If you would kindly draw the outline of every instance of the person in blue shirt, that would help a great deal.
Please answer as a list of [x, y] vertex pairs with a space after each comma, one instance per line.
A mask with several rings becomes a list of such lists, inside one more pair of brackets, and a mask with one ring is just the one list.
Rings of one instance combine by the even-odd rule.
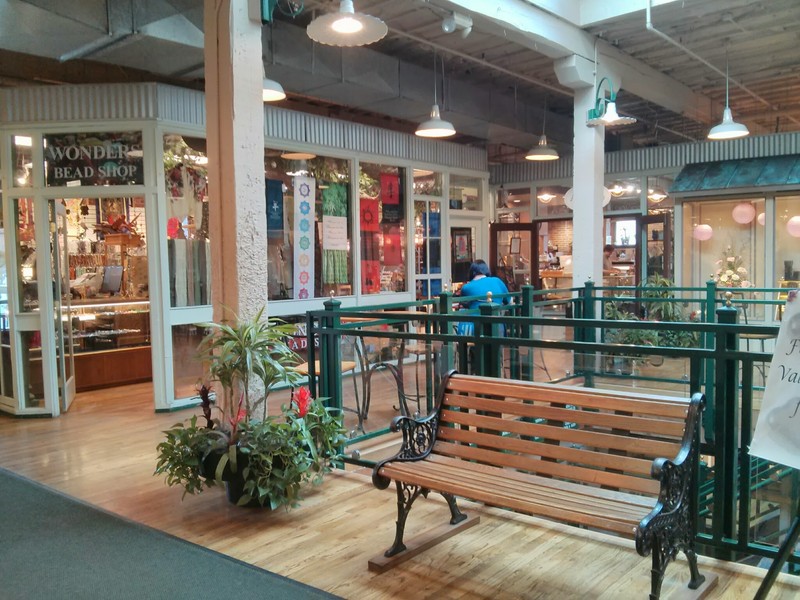
[[507, 287], [503, 280], [490, 274], [490, 270], [485, 261], [479, 259], [471, 264], [469, 271], [470, 280], [461, 289], [461, 296], [482, 296], [482, 298], [462, 303], [464, 307], [470, 309], [478, 307], [480, 303], [486, 301], [485, 297], [488, 291], [492, 293], [494, 302], [502, 301], [503, 304], [508, 304], [510, 299], [506, 296], [501, 298], [497, 297], [502, 294], [508, 294], [509, 292]]
[[[509, 297], [499, 297], [500, 295], [509, 293], [506, 285], [503, 280], [495, 276], [491, 276], [489, 267], [483, 260], [479, 259], [471, 264], [469, 271], [470, 281], [462, 286], [460, 295], [466, 297], [479, 296], [479, 298], [460, 303], [464, 310], [477, 309], [480, 304], [486, 301], [486, 292], [492, 292], [492, 300], [495, 304], [501, 300], [504, 305], [509, 303]], [[474, 322], [458, 322], [456, 326], [456, 335], [474, 336]], [[500, 335], [504, 335], [504, 328], [501, 327]]]

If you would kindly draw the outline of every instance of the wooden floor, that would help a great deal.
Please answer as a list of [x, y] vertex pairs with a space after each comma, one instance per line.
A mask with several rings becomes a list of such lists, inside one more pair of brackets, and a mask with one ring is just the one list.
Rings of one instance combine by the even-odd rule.
[[[394, 490], [374, 490], [365, 472], [349, 471], [332, 475], [322, 487], [310, 490], [302, 506], [289, 512], [238, 508], [228, 504], [220, 488], [181, 500], [181, 490], [166, 487], [162, 478], [154, 477], [155, 447], [162, 437], [161, 431], [195, 411], [154, 415], [150, 384], [80, 394], [69, 413], [57, 419], [22, 419], [0, 416], [0, 465], [120, 515], [349, 599], [429, 598], [462, 599], [524, 599], [648, 598], [650, 561], [637, 556], [632, 542], [464, 502], [465, 510], [480, 515], [482, 522], [388, 572], [378, 575], [367, 570], [367, 561], [391, 545], [396, 511]], [[720, 582], [708, 598], [752, 598], [765, 571], [701, 557], [701, 571], [718, 573]], [[410, 535], [436, 527], [448, 518], [446, 504], [438, 497], [418, 500], [411, 512], [407, 529]], [[668, 570], [664, 597], [682, 597], [689, 570], [681, 559]], [[782, 575], [769, 598], [773, 599], [800, 598], [800, 578]]]

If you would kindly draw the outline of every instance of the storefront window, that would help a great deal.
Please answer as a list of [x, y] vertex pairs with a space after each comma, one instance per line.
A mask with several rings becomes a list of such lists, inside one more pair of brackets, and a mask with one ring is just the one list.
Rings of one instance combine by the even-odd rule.
[[639, 211], [641, 206], [641, 179], [637, 177], [635, 178], [606, 180], [605, 185], [606, 190], [603, 200], [604, 212], [629, 211]]
[[[775, 202], [776, 212], [776, 229], [775, 240], [776, 252], [775, 256], [776, 282], [777, 287], [800, 287], [800, 196], [778, 197]], [[762, 228], [765, 221], [763, 212], [759, 211], [755, 220]]]
[[528, 187], [522, 188], [506, 189], [502, 186], [496, 192], [496, 214], [498, 222], [507, 223], [530, 222], [531, 198], [531, 189]]
[[20, 343], [19, 345], [22, 356], [23, 380], [23, 389], [27, 389], [27, 393], [24, 393], [24, 408], [40, 408], [44, 406], [44, 389], [42, 363], [41, 334], [39, 331], [24, 331], [19, 334]]
[[325, 298], [332, 292], [337, 296], [354, 294], [352, 256], [350, 233], [353, 227], [350, 182], [350, 161], [304, 153], [292, 153], [267, 149], [266, 154], [265, 169], [267, 177], [266, 204], [268, 240], [267, 261], [269, 300]]
[[201, 361], [197, 359], [197, 349], [206, 332], [203, 328], [191, 324], [172, 326], [173, 372], [174, 398], [189, 398], [197, 395], [199, 386], [205, 379], [206, 373], [206, 365]]
[[442, 197], [442, 174], [438, 172], [434, 172], [426, 169], [413, 169], [414, 194], [420, 196], [433, 196]]
[[414, 236], [415, 248], [415, 269], [417, 276], [417, 299], [424, 299], [438, 295], [442, 289], [441, 275], [442, 271], [442, 263], [441, 250], [442, 246], [441, 219], [441, 203], [433, 201], [415, 201], [415, 232]]
[[405, 209], [406, 205], [405, 182], [405, 170], [401, 168], [361, 162], [361, 173], [359, 178], [360, 206], [359, 226], [361, 241], [361, 294], [373, 294], [383, 292], [407, 292], [406, 273], [406, 260]]
[[668, 191], [671, 187], [673, 183], [673, 177], [657, 176], [651, 176], [647, 178], [647, 209], [649, 214], [658, 214], [670, 211], [674, 209], [674, 199], [669, 195]]
[[19, 293], [20, 297], [17, 305], [20, 311], [30, 311], [38, 308], [39, 302], [37, 284], [37, 272], [36, 249], [34, 218], [34, 204], [32, 199], [23, 198], [14, 201], [15, 209], [14, 213], [15, 221], [14, 225], [17, 231], [17, 262], [19, 269], [17, 275], [19, 282]]
[[175, 307], [197, 306], [210, 304], [211, 261], [209, 235], [209, 215], [207, 169], [207, 158], [204, 153], [205, 140], [171, 134], [164, 137], [164, 168], [167, 203], [167, 241], [170, 289], [170, 306]]
[[[715, 280], [720, 291], [732, 291], [735, 303], [737, 299], [752, 299], [754, 294], [748, 290], [754, 287], [765, 287], [765, 236], [764, 227], [758, 223], [757, 215], [764, 212], [765, 201], [760, 198], [718, 201], [710, 200], [684, 202], [683, 232], [684, 246], [683, 258], [684, 280], [683, 285], [702, 286], [710, 279]], [[753, 306], [749, 319], [763, 318], [763, 307]]]
[[14, 135], [12, 147], [12, 162], [14, 166], [14, 171], [12, 185], [16, 188], [21, 188], [32, 187], [33, 183], [33, 177], [32, 172], [33, 168], [32, 157], [32, 137], [23, 135]]
[[571, 216], [573, 206], [572, 193], [572, 189], [563, 186], [548, 185], [550, 186], [537, 186], [535, 189], [536, 203], [535, 201], [536, 215], [540, 217], [561, 216]]
[[450, 178], [449, 195], [449, 208], [455, 210], [462, 210], [479, 211], [483, 209], [483, 181], [482, 179], [451, 174]]
[[142, 131], [122, 132], [62, 133], [44, 135], [44, 153], [46, 168], [46, 186], [95, 186], [118, 185], [140, 185], [144, 184], [142, 137]]

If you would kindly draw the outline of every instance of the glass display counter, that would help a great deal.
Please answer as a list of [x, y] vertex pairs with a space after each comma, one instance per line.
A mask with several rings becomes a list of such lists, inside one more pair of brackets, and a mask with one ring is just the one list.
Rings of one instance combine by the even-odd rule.
[[105, 299], [92, 302], [83, 302], [71, 308], [76, 384], [79, 391], [151, 380], [152, 376], [150, 341], [150, 312], [149, 301], [109, 302]]

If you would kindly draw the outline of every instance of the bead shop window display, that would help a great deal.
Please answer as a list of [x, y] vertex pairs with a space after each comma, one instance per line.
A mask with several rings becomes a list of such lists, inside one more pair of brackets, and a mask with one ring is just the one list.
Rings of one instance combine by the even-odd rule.
[[170, 133], [164, 137], [164, 172], [167, 201], [167, 229], [170, 288], [170, 302], [172, 307], [184, 307], [210, 304], [211, 263], [210, 254], [207, 165], [208, 160], [204, 153], [205, 141], [201, 139], [187, 138]]
[[350, 203], [351, 178], [349, 160], [318, 156], [313, 154], [267, 149], [265, 158], [267, 231], [268, 240], [267, 259], [269, 300], [305, 300], [315, 298], [350, 295], [354, 294], [351, 235], [353, 208]]
[[361, 242], [361, 294], [375, 294], [383, 292], [407, 292], [406, 271], [405, 207], [406, 203], [406, 192], [404, 188], [405, 174], [402, 168], [362, 162], [359, 177], [360, 204], [359, 227]]

